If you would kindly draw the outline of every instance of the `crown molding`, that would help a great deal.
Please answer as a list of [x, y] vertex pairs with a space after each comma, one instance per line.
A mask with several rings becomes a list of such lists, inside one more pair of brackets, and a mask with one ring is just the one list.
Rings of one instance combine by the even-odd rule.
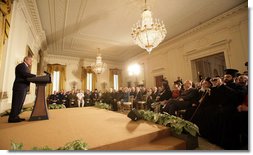
[[62, 55], [48, 54], [47, 55], [45, 58], [48, 59], [59, 59], [71, 61], [78, 61], [81, 59], [78, 57], [66, 56]]
[[32, 43], [32, 47], [33, 45], [36, 51], [37, 51], [41, 49], [43, 51], [47, 49], [46, 36], [44, 31], [42, 28], [42, 26], [36, 2], [36, 0], [19, 0], [17, 1], [18, 7], [23, 12], [25, 17], [26, 17], [26, 21], [31, 30], [32, 34], [33, 35], [35, 39]]
[[[66, 62], [71, 61], [77, 61], [77, 62], [81, 60], [82, 60], [88, 63], [91, 63], [96, 61], [96, 59], [85, 58], [77, 57], [69, 56], [59, 55], [51, 54], [47, 54], [47, 56], [45, 56], [45, 60], [52, 59], [57, 59], [66, 60]], [[122, 63], [113, 61], [103, 60], [103, 62], [107, 63], [109, 65], [118, 65], [122, 66]]]

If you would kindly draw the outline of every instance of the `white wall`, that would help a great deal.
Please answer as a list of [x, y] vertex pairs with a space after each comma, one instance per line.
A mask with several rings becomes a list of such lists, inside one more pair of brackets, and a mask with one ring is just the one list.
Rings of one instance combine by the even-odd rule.
[[[12, 89], [13, 83], [15, 79], [15, 68], [17, 64], [23, 61], [23, 59], [27, 54], [27, 46], [29, 46], [34, 54], [32, 69], [31, 73], [36, 74], [37, 70], [37, 60], [38, 48], [40, 43], [36, 42], [37, 38], [33, 34], [31, 26], [28, 22], [29, 20], [29, 16], [25, 16], [24, 12], [26, 11], [22, 4], [22, 0], [18, 1], [14, 1], [12, 16], [8, 41], [5, 48], [3, 52], [3, 56], [2, 60], [3, 60], [0, 71], [1, 72], [0, 85], [0, 92], [6, 92], [8, 97], [0, 100], [0, 113], [4, 112], [5, 110], [10, 109], [11, 105], [12, 93]], [[33, 103], [35, 99], [35, 85], [31, 84], [30, 90], [30, 94], [26, 96], [25, 104], [29, 103]]]
[[[143, 53], [133, 58], [124, 64], [125, 69], [130, 63], [137, 62], [144, 63], [145, 69], [145, 79], [147, 87], [151, 87], [155, 85], [154, 76], [160, 75], [164, 75], [169, 80], [170, 84], [179, 76], [184, 80], [189, 79], [193, 79], [192, 74], [191, 60], [218, 53], [224, 52], [225, 56], [226, 66], [228, 68], [233, 68], [237, 69], [242, 72], [246, 70], [244, 64], [248, 59], [248, 10], [247, 5], [241, 9], [234, 9], [234, 10], [219, 16], [207, 22], [180, 35], [175, 37], [168, 41], [161, 44], [149, 54], [143, 50]], [[125, 77], [123, 82], [125, 85], [130, 78], [125, 71]]]

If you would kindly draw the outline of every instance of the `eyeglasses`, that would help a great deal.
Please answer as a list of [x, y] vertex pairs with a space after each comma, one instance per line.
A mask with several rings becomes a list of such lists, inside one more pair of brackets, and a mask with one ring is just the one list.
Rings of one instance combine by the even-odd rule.
[[233, 78], [233, 76], [229, 75], [224, 75], [224, 78]]
[[212, 78], [211, 81], [214, 82], [218, 80], [220, 78]]

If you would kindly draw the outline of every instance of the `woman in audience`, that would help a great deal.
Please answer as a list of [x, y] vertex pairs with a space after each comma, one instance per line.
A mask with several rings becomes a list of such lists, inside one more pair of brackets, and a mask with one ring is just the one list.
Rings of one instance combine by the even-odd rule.
[[160, 110], [163, 106], [167, 104], [168, 100], [172, 97], [172, 93], [171, 91], [167, 80], [163, 80], [161, 88], [161, 92], [160, 90], [159, 94], [156, 99], [156, 102], [151, 105], [155, 112], [160, 112]]
[[175, 99], [180, 96], [181, 90], [181, 85], [177, 83], [174, 82], [172, 89], [172, 97], [170, 98]]
[[151, 105], [154, 101], [153, 97], [152, 96], [153, 92], [151, 88], [147, 89], [147, 95], [146, 93], [147, 97], [147, 103], [146, 101], [147, 106], [147, 110], [151, 110]]

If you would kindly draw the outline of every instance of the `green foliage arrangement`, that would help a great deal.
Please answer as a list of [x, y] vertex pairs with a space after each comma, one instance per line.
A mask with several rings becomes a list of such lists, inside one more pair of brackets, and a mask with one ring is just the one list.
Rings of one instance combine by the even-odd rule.
[[[33, 107], [31, 106], [26, 106], [28, 107], [24, 107], [21, 109], [21, 113], [27, 111], [32, 111], [33, 109]], [[8, 116], [10, 113], [11, 109], [9, 109], [0, 114], [0, 116]]]
[[15, 150], [18, 151], [23, 149], [23, 144], [21, 143], [16, 143], [12, 141], [11, 144], [11, 150]]
[[62, 147], [61, 147], [56, 150], [87, 150], [87, 144], [83, 142], [80, 140], [75, 140], [75, 141], [67, 143], [67, 144]]
[[61, 109], [66, 108], [66, 106], [62, 104], [49, 104], [49, 109]]
[[[53, 149], [47, 146], [41, 147], [33, 147], [32, 150], [49, 150], [47, 151], [52, 150], [88, 150], [87, 148], [87, 144], [81, 140], [75, 140], [66, 144], [62, 147], [60, 147], [57, 149]], [[23, 150], [23, 144], [21, 143], [17, 143], [11, 142], [11, 150], [20, 151], [18, 150]]]
[[174, 116], [167, 113], [162, 114], [160, 113], [155, 113], [151, 111], [139, 110], [139, 112], [144, 120], [150, 121], [158, 124], [166, 126], [171, 128], [171, 130], [175, 132], [175, 133], [179, 135], [183, 132], [185, 132], [190, 134], [193, 136], [195, 136], [199, 135], [199, 129], [197, 125], [191, 122], [185, 120], [179, 117]]
[[33, 109], [33, 107], [25, 107], [27, 108], [23, 108], [22, 111], [23, 112], [28, 111], [32, 111]]
[[109, 104], [97, 102], [95, 103], [95, 107], [103, 109], [111, 110], [111, 106]]
[[41, 150], [48, 151], [53, 150], [53, 149], [47, 146], [43, 146], [45, 147], [33, 147], [32, 150], [37, 150], [37, 151]]

